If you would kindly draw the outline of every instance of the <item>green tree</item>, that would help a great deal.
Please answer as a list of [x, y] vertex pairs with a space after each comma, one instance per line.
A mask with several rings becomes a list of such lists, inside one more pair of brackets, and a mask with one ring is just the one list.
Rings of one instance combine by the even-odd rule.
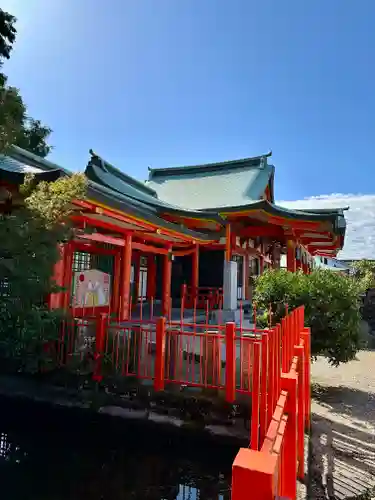
[[[15, 40], [16, 36], [16, 31], [15, 26], [16, 18], [10, 14], [0, 9], [0, 69], [3, 64], [3, 59], [9, 59], [13, 44]], [[0, 72], [0, 85], [5, 85], [6, 81], [6, 77]]]
[[300, 272], [292, 273], [283, 270], [269, 270], [257, 279], [254, 299], [260, 308], [267, 310], [271, 304], [272, 314], [272, 323], [277, 324], [285, 314], [287, 305], [290, 310], [301, 305], [305, 305], [305, 319], [306, 325], [311, 327], [311, 342], [313, 355], [323, 355], [327, 357], [332, 365], [336, 365], [353, 359], [361, 346], [360, 333], [360, 304], [359, 297], [360, 289], [357, 282], [347, 276], [327, 270], [316, 270], [308, 276]]
[[371, 288], [375, 288], [375, 262], [367, 259], [363, 259], [352, 264], [355, 271], [354, 278], [358, 283], [362, 291], [365, 292]]
[[32, 177], [27, 178], [22, 190], [24, 197], [24, 206], [18, 209], [14, 209], [10, 215], [2, 215], [0, 219], [0, 285], [0, 313], [2, 319], [0, 323], [0, 355], [5, 366], [5, 361], [18, 371], [37, 371], [44, 363], [52, 361], [45, 347], [47, 341], [56, 340], [61, 320], [61, 311], [49, 311], [46, 300], [50, 292], [57, 291], [56, 285], [52, 282], [53, 268], [58, 258], [57, 244], [69, 240], [72, 235], [69, 219], [72, 199], [85, 197], [86, 185], [85, 177], [81, 174], [76, 174], [70, 177], [64, 177], [52, 183], [41, 182], [37, 185]]
[[[44, 157], [48, 155], [52, 148], [47, 141], [51, 132], [50, 128], [42, 124], [39, 120], [35, 120], [27, 115], [26, 107], [22, 99], [19, 89], [7, 84], [7, 77], [0, 71], [0, 152], [6, 152], [11, 145], [15, 144], [39, 156]], [[0, 70], [2, 67], [5, 59], [9, 59], [16, 37], [16, 27], [15, 29], [16, 18], [10, 14], [0, 9]]]

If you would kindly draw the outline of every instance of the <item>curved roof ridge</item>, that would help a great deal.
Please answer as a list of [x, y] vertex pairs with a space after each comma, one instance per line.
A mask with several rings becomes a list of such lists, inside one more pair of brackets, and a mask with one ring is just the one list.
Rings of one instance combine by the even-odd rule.
[[233, 168], [248, 168], [250, 167], [261, 168], [268, 163], [266, 159], [272, 155], [272, 150], [267, 153], [259, 156], [257, 156], [225, 161], [200, 164], [183, 166], [171, 167], [153, 168], [149, 167], [149, 180], [156, 176], [162, 175], [162, 176], [187, 174], [203, 172], [209, 172], [220, 171]]
[[157, 194], [155, 190], [150, 187], [145, 183], [134, 178], [118, 169], [98, 155], [90, 148], [89, 152], [91, 156], [89, 163], [94, 160], [96, 160], [96, 165], [104, 171], [106, 171], [130, 185], [134, 188], [142, 191], [147, 194], [157, 198]]

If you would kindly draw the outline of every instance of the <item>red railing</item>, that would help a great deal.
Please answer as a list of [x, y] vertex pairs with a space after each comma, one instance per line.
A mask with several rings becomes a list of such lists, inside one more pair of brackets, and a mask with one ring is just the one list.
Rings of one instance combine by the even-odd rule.
[[[271, 343], [281, 339], [281, 349], [276, 349], [281, 355], [281, 363], [277, 361], [278, 353], [273, 358], [273, 366], [277, 371], [271, 376], [272, 381], [267, 385], [267, 408], [269, 412], [262, 416], [266, 422], [266, 434], [262, 438], [262, 426], [260, 422], [259, 441], [255, 447], [252, 439], [250, 449], [241, 448], [233, 464], [232, 487], [232, 500], [272, 500], [280, 497], [295, 500], [297, 495], [297, 478], [304, 478], [304, 431], [310, 426], [310, 330], [304, 327], [304, 310], [302, 306], [288, 315], [279, 326], [271, 330]], [[256, 484], [256, 488], [250, 487]]]
[[184, 284], [181, 288], [181, 302], [187, 309], [191, 309], [195, 308], [200, 309], [207, 309], [207, 303], [210, 310], [222, 308], [223, 300], [223, 288], [207, 287], [195, 287], [188, 285]]
[[[294, 500], [296, 496], [296, 479], [303, 476], [304, 462], [304, 429], [309, 426], [310, 414], [310, 332], [304, 326], [304, 310], [303, 306], [291, 312], [275, 327], [263, 330], [243, 327], [243, 322], [211, 325], [207, 314], [199, 324], [194, 317], [189, 320], [182, 315], [178, 321], [167, 318], [132, 319], [126, 322], [112, 321], [106, 313], [97, 318], [75, 320], [73, 331], [66, 331], [62, 342], [61, 359], [67, 359], [75, 354], [75, 345], [82, 344], [80, 328], [88, 328], [90, 340], [95, 327], [95, 340], [92, 351], [95, 362], [94, 379], [100, 381], [103, 376], [112, 375], [127, 377], [131, 376], [152, 384], [157, 391], [164, 390], [167, 384], [177, 384], [182, 386], [222, 390], [228, 403], [233, 403], [247, 396], [251, 407], [251, 425], [249, 449], [241, 449], [233, 464], [232, 500], [273, 499], [280, 495]], [[258, 486], [253, 490], [250, 486], [256, 482]]]

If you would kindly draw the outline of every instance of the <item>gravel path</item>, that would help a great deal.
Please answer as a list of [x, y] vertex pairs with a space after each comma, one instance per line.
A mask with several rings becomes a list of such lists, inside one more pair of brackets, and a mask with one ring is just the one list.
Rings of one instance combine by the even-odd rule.
[[370, 487], [375, 487], [375, 351], [360, 351], [356, 360], [335, 368], [330, 366], [325, 359], [319, 358], [312, 366], [313, 399], [312, 404], [312, 438], [310, 444], [310, 483], [308, 487], [307, 499], [335, 499], [354, 498]]

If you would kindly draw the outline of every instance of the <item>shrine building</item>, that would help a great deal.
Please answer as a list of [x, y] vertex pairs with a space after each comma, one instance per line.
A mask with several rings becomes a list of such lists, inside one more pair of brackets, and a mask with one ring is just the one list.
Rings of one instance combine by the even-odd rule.
[[[240, 303], [251, 303], [253, 278], [268, 268], [279, 268], [281, 255], [285, 255], [288, 271], [310, 273], [316, 254], [334, 257], [343, 246], [346, 224], [343, 209], [330, 209], [292, 210], [277, 206], [274, 197], [275, 168], [271, 162], [271, 153], [249, 158], [199, 165], [168, 168], [149, 169], [148, 179], [142, 182], [131, 177], [90, 150], [90, 157], [84, 173], [88, 181], [87, 194], [85, 200], [74, 200], [74, 212], [71, 218], [75, 228], [75, 238], [61, 247], [61, 260], [56, 264], [54, 280], [66, 290], [50, 297], [50, 307], [71, 309], [74, 272], [95, 269], [109, 273], [111, 280], [109, 312], [122, 321], [128, 320], [131, 309], [152, 302], [162, 315], [170, 314], [172, 309], [180, 307], [183, 300], [185, 307], [204, 307], [208, 300], [211, 307], [220, 304], [225, 311], [235, 311]], [[63, 175], [71, 175], [68, 170], [16, 147], [6, 155], [0, 156], [0, 206], [17, 205], [18, 187], [23, 181], [25, 173], [32, 173], [41, 180], [52, 181]]]

